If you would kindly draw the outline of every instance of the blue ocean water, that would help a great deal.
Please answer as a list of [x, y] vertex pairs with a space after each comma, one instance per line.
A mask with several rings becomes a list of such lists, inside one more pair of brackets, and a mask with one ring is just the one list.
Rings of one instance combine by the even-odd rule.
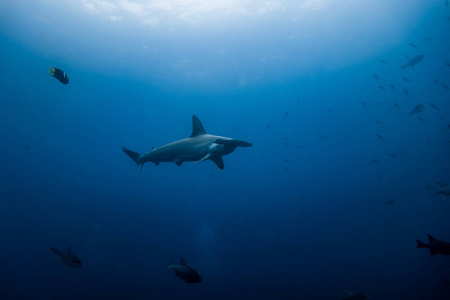
[[[446, 0], [391, 0], [215, 1], [107, 1], [5, 0], [0, 3], [0, 92], [1, 155], [0, 224], [0, 299], [344, 299], [347, 291], [366, 294], [372, 299], [450, 299], [450, 257], [416, 248], [416, 239], [428, 242], [427, 233], [450, 243], [449, 199], [442, 195], [430, 197], [429, 189], [450, 181], [450, 39], [450, 9]], [[192, 115], [197, 115], [208, 133], [251, 142], [253, 147], [240, 148], [223, 157], [225, 168], [221, 171], [213, 162], [145, 164], [139, 176], [136, 164], [120, 150], [122, 146], [141, 153], [187, 137], [192, 133]], [[185, 283], [168, 268], [170, 257], [178, 264], [181, 257], [203, 277], [200, 284]], [[60, 262], [50, 247], [65, 250], [69, 245], [84, 265], [74, 269]], [[64, 70], [71, 81], [65, 86], [47, 74], [50, 65]], [[410, 59], [421, 54], [425, 58], [415, 66], [401, 69]], [[425, 108], [422, 112], [410, 114], [421, 103]]]

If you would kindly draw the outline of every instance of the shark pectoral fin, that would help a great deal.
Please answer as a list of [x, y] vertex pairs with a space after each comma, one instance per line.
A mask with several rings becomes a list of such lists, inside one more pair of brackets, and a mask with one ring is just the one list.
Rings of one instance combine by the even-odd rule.
[[211, 159], [209, 160], [212, 160], [220, 169], [224, 169], [224, 164], [223, 160], [221, 156], [213, 156], [209, 158]]
[[225, 145], [233, 146], [248, 147], [252, 146], [252, 143], [247, 142], [238, 140], [230, 139], [231, 140], [223, 139], [218, 139], [214, 141], [215, 143]]
[[210, 153], [209, 153], [206, 155], [201, 159], [195, 162], [195, 163], [199, 163], [203, 161], [211, 158], [212, 154]]

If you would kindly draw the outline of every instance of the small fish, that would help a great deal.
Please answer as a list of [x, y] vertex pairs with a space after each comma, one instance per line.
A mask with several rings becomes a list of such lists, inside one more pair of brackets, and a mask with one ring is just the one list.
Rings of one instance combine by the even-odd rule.
[[435, 84], [440, 82], [440, 80], [439, 79], [435, 79], [433, 82], [434, 84], [435, 82]]
[[411, 82], [410, 81], [407, 77], [403, 76], [403, 80], [407, 82]]
[[409, 45], [415, 48], [420, 48], [418, 46], [412, 43], [409, 44]]
[[450, 67], [450, 62], [446, 61], [445, 60], [445, 64], [449, 67]]
[[404, 68], [410, 67], [415, 68], [413, 67], [424, 59], [424, 55], [417, 55], [419, 56], [412, 57], [406, 64], [401, 67], [401, 69], [406, 69]]
[[271, 128], [273, 125], [271, 122], [270, 124], [268, 124], [264, 127], [268, 128]]
[[450, 129], [450, 124], [448, 124], [447, 129], [448, 132]]
[[423, 122], [427, 122], [426, 121], [424, 118], [420, 117], [417, 119]]
[[389, 206], [394, 205], [394, 200], [389, 200], [384, 203]]
[[379, 77], [376, 73], [374, 76], [374, 77], [379, 83]]
[[67, 265], [74, 268], [78, 268], [82, 266], [82, 262], [81, 261], [76, 255], [72, 253], [70, 245], [66, 251], [61, 251], [51, 247], [50, 250], [56, 254], [57, 254], [60, 260], [61, 261]]
[[392, 84], [390, 84], [390, 86], [393, 90], [395, 93], [396, 90], [395, 86]]
[[283, 117], [283, 121], [284, 120], [288, 117], [289, 112], [286, 112]]
[[286, 162], [289, 162], [289, 159], [284, 158], [283, 160]]
[[327, 108], [327, 111], [332, 112], [334, 111], [330, 108]]
[[291, 146], [289, 142], [288, 141], [284, 141], [283, 144], [284, 146], [289, 147]]
[[380, 64], [381, 63], [388, 64], [391, 62], [388, 61], [383, 59], [379, 59]]
[[417, 248], [428, 248], [430, 251], [430, 255], [433, 256], [437, 254], [448, 255], [450, 255], [450, 243], [445, 242], [437, 239], [428, 234], [427, 235], [429, 239], [429, 241], [427, 245], [426, 243], [419, 241], [421, 240], [416, 240], [417, 244]]
[[389, 153], [389, 157], [390, 156], [394, 158], [398, 158], [398, 155], [394, 153]]
[[400, 108], [400, 105], [398, 103], [394, 103], [393, 105], [398, 108]]
[[366, 102], [361, 101], [361, 104], [365, 107], [366, 107], [368, 106], [364, 103]]
[[380, 134], [376, 134], [376, 137], [382, 140], [384, 140], [384, 139]]
[[407, 97], [409, 94], [409, 93], [407, 89], [405, 87], [404, 92], [404, 93]]
[[197, 283], [201, 282], [201, 278], [199, 274], [193, 269], [191, 267], [187, 266], [183, 258], [181, 256], [181, 261], [179, 265], [174, 264], [172, 259], [170, 259], [169, 268], [175, 271], [175, 276], [180, 278], [184, 280], [185, 282], [190, 283]]
[[371, 159], [373, 163], [377, 164], [381, 164], [379, 163], [381, 162], [375, 159]]
[[450, 90], [450, 86], [449, 88], [446, 84], [443, 83], [442, 85], [445, 89]]
[[429, 105], [433, 108], [437, 110], [439, 110], [439, 107], [438, 107], [434, 104], [430, 102]]
[[298, 104], [299, 106], [300, 100], [298, 97], [296, 100], [297, 106]]
[[429, 41], [432, 39], [429, 37], [424, 37], [423, 40], [424, 41], [428, 42]]
[[427, 138], [428, 143], [431, 144], [431, 139], [429, 138]]
[[385, 91], [385, 88], [382, 86], [380, 85], [377, 87]]
[[383, 125], [382, 122], [377, 120], [376, 123], [378, 125], [382, 126]]
[[422, 112], [425, 108], [425, 105], [421, 104], [418, 104], [410, 113], [410, 115], [417, 113], [418, 113]]
[[441, 114], [440, 119], [440, 121], [442, 121], [444, 117], [444, 114]]

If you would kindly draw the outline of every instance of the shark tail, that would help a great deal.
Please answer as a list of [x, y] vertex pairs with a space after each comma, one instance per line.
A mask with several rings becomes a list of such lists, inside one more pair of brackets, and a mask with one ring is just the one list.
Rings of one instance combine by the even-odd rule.
[[140, 174], [143, 164], [143, 163], [140, 158], [141, 156], [139, 153], [132, 151], [124, 147], [122, 147], [123, 152], [124, 152], [137, 164], [139, 168], [138, 171], [138, 175]]

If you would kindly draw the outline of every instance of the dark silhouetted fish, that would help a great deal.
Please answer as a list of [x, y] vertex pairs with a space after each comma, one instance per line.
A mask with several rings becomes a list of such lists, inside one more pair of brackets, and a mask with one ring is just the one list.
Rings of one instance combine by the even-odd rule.
[[407, 97], [409, 94], [409, 93], [407, 89], [405, 87], [404, 92], [404, 93]]
[[398, 103], [394, 103], [393, 105], [398, 108], [400, 108], [400, 105]]
[[445, 64], [450, 67], [450, 62], [446, 61], [445, 60]]
[[392, 84], [390, 84], [390, 87], [394, 90], [392, 91], [396, 91], [396, 89], [394, 85]]
[[380, 164], [380, 161], [376, 160], [377, 159], [372, 159], [372, 162], [376, 164]]
[[379, 77], [376, 73], [374, 76], [374, 77], [379, 83]]
[[442, 85], [445, 89], [450, 90], [450, 86], [449, 88], [444, 82]]
[[433, 256], [437, 254], [448, 255], [450, 255], [450, 243], [445, 242], [438, 240], [430, 235], [428, 233], [427, 235], [429, 239], [429, 240], [428, 244], [424, 243], [419, 240], [415, 240], [417, 241], [417, 248], [428, 248], [430, 251], [430, 255]]
[[380, 134], [376, 134], [376, 135], [379, 139], [384, 140], [384, 139]]
[[380, 63], [389, 64], [389, 61], [383, 59], [379, 59], [379, 61]]
[[57, 254], [60, 260], [61, 261], [69, 266], [74, 268], [78, 268], [82, 266], [81, 260], [75, 255], [72, 252], [70, 247], [70, 245], [66, 251], [60, 251], [52, 247], [49, 249], [53, 252]]
[[389, 206], [394, 205], [394, 200], [389, 200], [384, 203]]
[[389, 153], [389, 157], [390, 156], [394, 158], [398, 158], [398, 155], [394, 153]]
[[401, 67], [401, 69], [404, 69], [408, 67], [413, 67], [424, 59], [424, 55], [417, 55], [419, 56], [412, 57], [406, 64]]
[[411, 46], [415, 48], [420, 48], [418, 46], [412, 43], [410, 43], [410, 47]]
[[377, 87], [385, 91], [385, 88], [382, 86], [380, 85]]
[[283, 121], [284, 120], [288, 117], [289, 112], [286, 112], [283, 117]]
[[437, 183], [439, 186], [440, 187], [436, 189], [431, 187], [428, 187], [428, 189], [430, 197], [434, 197], [436, 194], [440, 194], [446, 196], [450, 196], [450, 185], [445, 183]]
[[418, 113], [422, 112], [425, 108], [425, 105], [421, 104], [418, 104], [410, 113], [410, 115], [417, 113]]
[[430, 102], [429, 105], [433, 108], [437, 110], [439, 110], [439, 108], [434, 104]]
[[175, 276], [180, 278], [184, 280], [185, 282], [190, 283], [197, 283], [201, 282], [201, 278], [199, 274], [193, 269], [191, 267], [187, 266], [182, 256], [181, 259], [180, 264], [177, 265], [173, 263], [172, 257], [170, 260], [169, 267], [169, 268], [173, 270], [175, 272]]
[[60, 69], [50, 66], [49, 70], [49, 74], [55, 78], [59, 81], [64, 84], [68, 84], [69, 82], [69, 80], [65, 72]]
[[361, 101], [361, 104], [365, 107], [366, 107], [368, 106], [364, 103], [366, 102]]
[[409, 82], [411, 81], [407, 78], [403, 76], [403, 80], [407, 82]]
[[348, 295], [349, 296], [340, 300], [364, 300], [369, 298], [363, 294], [359, 293], [353, 294], [347, 291], [346, 292]]
[[378, 125], [382, 126], [383, 125], [381, 121], [377, 120], [376, 123]]

